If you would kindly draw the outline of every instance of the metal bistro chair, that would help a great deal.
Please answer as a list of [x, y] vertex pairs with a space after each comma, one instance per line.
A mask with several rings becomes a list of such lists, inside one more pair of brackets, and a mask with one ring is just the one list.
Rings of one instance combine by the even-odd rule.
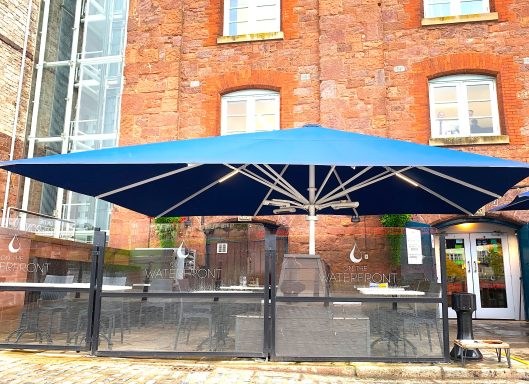
[[[210, 303], [201, 303], [185, 302], [183, 298], [180, 299], [178, 314], [177, 332], [175, 338], [174, 349], [177, 350], [180, 335], [183, 331], [187, 331], [186, 338], [186, 344], [188, 344], [192, 327], [197, 328], [199, 322], [204, 320], [208, 322], [208, 336], [199, 344], [198, 349], [199, 349], [206, 343], [208, 343], [209, 351], [213, 350], [214, 337], [216, 332], [220, 335], [223, 324], [219, 323], [222, 320], [218, 313], [214, 313], [218, 302], [214, 300]], [[181, 292], [189, 290], [189, 286], [188, 281], [184, 280], [179, 281], [178, 289]], [[218, 320], [216, 324], [214, 324], [214, 320]]]
[[[171, 309], [172, 298], [152, 297], [148, 297], [146, 301], [141, 301], [140, 305], [139, 316], [139, 325], [146, 324], [146, 312], [153, 311], [153, 312], [161, 310], [162, 314], [162, 327], [165, 327], [166, 312]], [[149, 292], [172, 292], [174, 280], [172, 279], [155, 279], [150, 282]]]
[[[119, 298], [104, 298], [101, 303], [100, 328], [100, 337], [107, 341], [109, 349], [112, 349], [112, 336], [115, 335], [116, 319], [119, 319], [120, 333], [120, 340], [122, 344], [124, 340], [125, 314], [130, 316], [124, 304], [123, 299]], [[68, 335], [68, 345], [73, 338], [76, 345], [85, 339], [85, 332], [87, 324], [87, 307], [77, 308], [78, 313], [76, 330], [71, 339]], [[125, 286], [127, 277], [107, 277], [103, 276], [103, 285]], [[128, 324], [128, 329], [130, 332], [130, 320], [127, 316]]]
[[[60, 331], [61, 327], [61, 320], [65, 317], [64, 315], [68, 313], [69, 307], [69, 303], [66, 299], [69, 292], [64, 291], [60, 292], [56, 291], [42, 291], [38, 300], [38, 322], [40, 319], [42, 314], [48, 314], [48, 334], [51, 340], [54, 317], [58, 317], [59, 321], [57, 329]], [[62, 276], [64, 275], [46, 275], [43, 283], [56, 284], [72, 284], [75, 277], [72, 275]], [[68, 321], [67, 317], [65, 321]]]
[[[101, 318], [108, 318], [108, 324], [111, 324], [112, 335], [115, 335], [116, 327], [116, 319], [119, 319], [120, 335], [120, 340], [122, 344], [124, 339], [125, 317], [127, 322], [127, 329], [130, 333], [130, 312], [128, 311], [128, 307], [121, 297], [107, 297], [102, 300], [101, 307]], [[126, 286], [127, 277], [107, 277], [103, 276], [103, 285], [118, 286]]]
[[[19, 327], [8, 335], [5, 342], [9, 343], [13, 337], [17, 344], [24, 334], [35, 334], [35, 340], [42, 342], [45, 336], [48, 343], [53, 343], [51, 338], [54, 314], [66, 313], [68, 308], [68, 304], [64, 299], [68, 292], [45, 291], [39, 292], [29, 292], [26, 294], [25, 303], [20, 319]], [[72, 283], [74, 276], [47, 275], [43, 283], [56, 284], [63, 284]], [[49, 323], [47, 329], [42, 329], [40, 325], [41, 317], [46, 312]]]

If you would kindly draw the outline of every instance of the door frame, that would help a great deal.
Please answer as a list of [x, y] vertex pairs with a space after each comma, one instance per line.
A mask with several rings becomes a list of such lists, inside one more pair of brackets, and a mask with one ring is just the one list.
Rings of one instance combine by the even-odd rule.
[[[450, 231], [445, 234], [446, 239], [461, 238], [465, 239], [465, 256], [469, 258], [465, 259], [466, 266], [470, 261], [471, 265], [470, 276], [468, 267], [466, 268], [467, 288], [467, 292], [476, 293], [476, 299], [477, 309], [473, 314], [473, 318], [480, 319], [518, 319], [519, 305], [517, 301], [518, 298], [515, 291], [520, 288], [516, 284], [515, 278], [517, 275], [515, 269], [518, 265], [514, 262], [513, 258], [516, 252], [512, 253], [514, 245], [510, 243], [515, 235], [502, 231], [478, 230], [470, 232], [455, 232]], [[481, 238], [501, 238], [502, 243], [503, 257], [508, 308], [481, 308], [480, 292], [477, 292], [475, 288], [479, 291], [479, 281], [477, 277], [477, 271], [474, 270], [474, 260], [477, 264], [477, 257], [475, 240]], [[449, 318], [456, 318], [456, 313], [450, 307], [448, 311]], [[438, 242], [436, 248], [440, 247]]]
[[[512, 280], [512, 276], [508, 238], [507, 234], [503, 233], [478, 233], [469, 233], [472, 263], [473, 287], [477, 300], [477, 308], [475, 314], [475, 318], [504, 318], [515, 319], [515, 307]], [[500, 238], [502, 243], [503, 262], [505, 285], [505, 291], [507, 304], [507, 308], [482, 308], [481, 303], [481, 292], [479, 276], [479, 270], [475, 267], [479, 264], [477, 258], [478, 258], [476, 240], [481, 239], [490, 239], [492, 238]]]

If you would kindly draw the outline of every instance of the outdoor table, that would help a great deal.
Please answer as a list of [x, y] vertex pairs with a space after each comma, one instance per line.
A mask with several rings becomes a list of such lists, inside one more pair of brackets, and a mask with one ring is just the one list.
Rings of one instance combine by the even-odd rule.
[[[2, 282], [0, 285], [0, 291], [2, 287], [9, 287], [32, 288], [44, 288], [42, 289], [51, 288], [57, 288], [80, 289], [86, 289], [90, 288], [90, 283], [63, 283], [65, 284], [57, 283], [40, 283], [18, 282]], [[132, 286], [103, 285], [102, 290], [105, 291], [117, 291], [128, 290], [132, 289]]]
[[495, 349], [496, 354], [499, 362], [501, 362], [501, 350], [504, 349], [506, 356], [508, 367], [511, 368], [510, 349], [510, 345], [502, 340], [467, 340], [455, 339], [454, 343], [463, 349], [461, 354], [461, 358], [462, 366], [465, 367], [465, 350], [482, 349]]
[[[404, 296], [422, 296], [426, 293], [422, 291], [406, 290], [402, 287], [388, 288], [375, 288], [357, 288], [361, 293], [367, 295], [376, 295], [397, 297]], [[393, 310], [397, 311], [397, 302], [393, 302]]]
[[263, 290], [264, 287], [262, 286], [247, 286], [237, 285], [233, 285], [231, 286], [222, 286], [221, 285], [220, 290], [224, 291], [228, 290], [243, 291], [248, 291]]

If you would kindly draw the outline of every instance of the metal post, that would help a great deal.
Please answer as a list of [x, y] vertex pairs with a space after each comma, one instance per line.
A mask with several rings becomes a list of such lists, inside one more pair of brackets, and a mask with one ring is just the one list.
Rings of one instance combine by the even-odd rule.
[[103, 281], [103, 272], [104, 258], [106, 239], [106, 233], [97, 228], [94, 230], [94, 236], [92, 258], [92, 264], [90, 282], [89, 307], [88, 310], [88, 322], [86, 342], [91, 344], [90, 345], [91, 354], [94, 355], [98, 348], [99, 340], [101, 305], [101, 297]]
[[276, 253], [277, 245], [276, 228], [265, 226], [265, 280], [263, 289], [265, 290], [264, 295], [264, 351], [266, 355], [273, 358], [275, 355], [275, 273]]
[[315, 255], [315, 226], [317, 219], [315, 205], [315, 196], [316, 192], [315, 181], [315, 165], [309, 165], [309, 186], [308, 190], [309, 194], [309, 201], [307, 221], [309, 221], [309, 255]]

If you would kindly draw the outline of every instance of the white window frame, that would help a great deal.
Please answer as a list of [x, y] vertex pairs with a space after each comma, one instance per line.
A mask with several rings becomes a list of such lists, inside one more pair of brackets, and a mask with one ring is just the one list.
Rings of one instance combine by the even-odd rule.
[[217, 254], [227, 254], [228, 252], [228, 243], [217, 243]]
[[[273, 99], [275, 102], [276, 111], [275, 118], [275, 123], [271, 130], [278, 130], [280, 127], [280, 94], [275, 91], [260, 89], [250, 89], [233, 92], [223, 95], [221, 101], [221, 135], [235, 134], [240, 133], [249, 133], [256, 132], [255, 115], [255, 102], [264, 99]], [[246, 132], [230, 132], [228, 129], [228, 101], [246, 101]]]
[[[480, 75], [463, 74], [440, 77], [429, 81], [429, 99], [431, 130], [431, 138], [461, 137], [490, 136], [496, 136], [501, 134], [500, 128], [497, 95], [496, 79], [492, 76]], [[470, 121], [467, 88], [469, 84], [476, 85], [489, 85], [493, 132], [491, 133], [471, 133], [470, 128]], [[444, 86], [455, 86], [457, 94], [459, 133], [447, 135], [441, 135], [437, 124], [437, 117], [435, 114], [435, 108], [436, 102], [434, 93], [434, 89], [443, 87]]]
[[[275, 17], [274, 22], [274, 27], [270, 30], [263, 31], [261, 30], [257, 30], [256, 25], [257, 18], [259, 14], [258, 9], [261, 5], [257, 4], [257, 0], [248, 0], [248, 19], [249, 29], [247, 34], [261, 33], [274, 32], [280, 32], [281, 24], [281, 0], [271, 0], [269, 2], [276, 1]], [[224, 0], [224, 15], [223, 36], [230, 36], [230, 16], [231, 0]]]
[[[461, 6], [462, 0], [424, 0], [424, 17], [427, 18], [443, 17], [450, 16], [457, 16], [462, 15]], [[431, 15], [429, 11], [430, 9], [430, 5], [434, 4], [438, 4], [441, 3], [450, 3], [450, 15]], [[490, 13], [490, 7], [489, 0], [482, 0], [482, 8], [481, 13]]]

